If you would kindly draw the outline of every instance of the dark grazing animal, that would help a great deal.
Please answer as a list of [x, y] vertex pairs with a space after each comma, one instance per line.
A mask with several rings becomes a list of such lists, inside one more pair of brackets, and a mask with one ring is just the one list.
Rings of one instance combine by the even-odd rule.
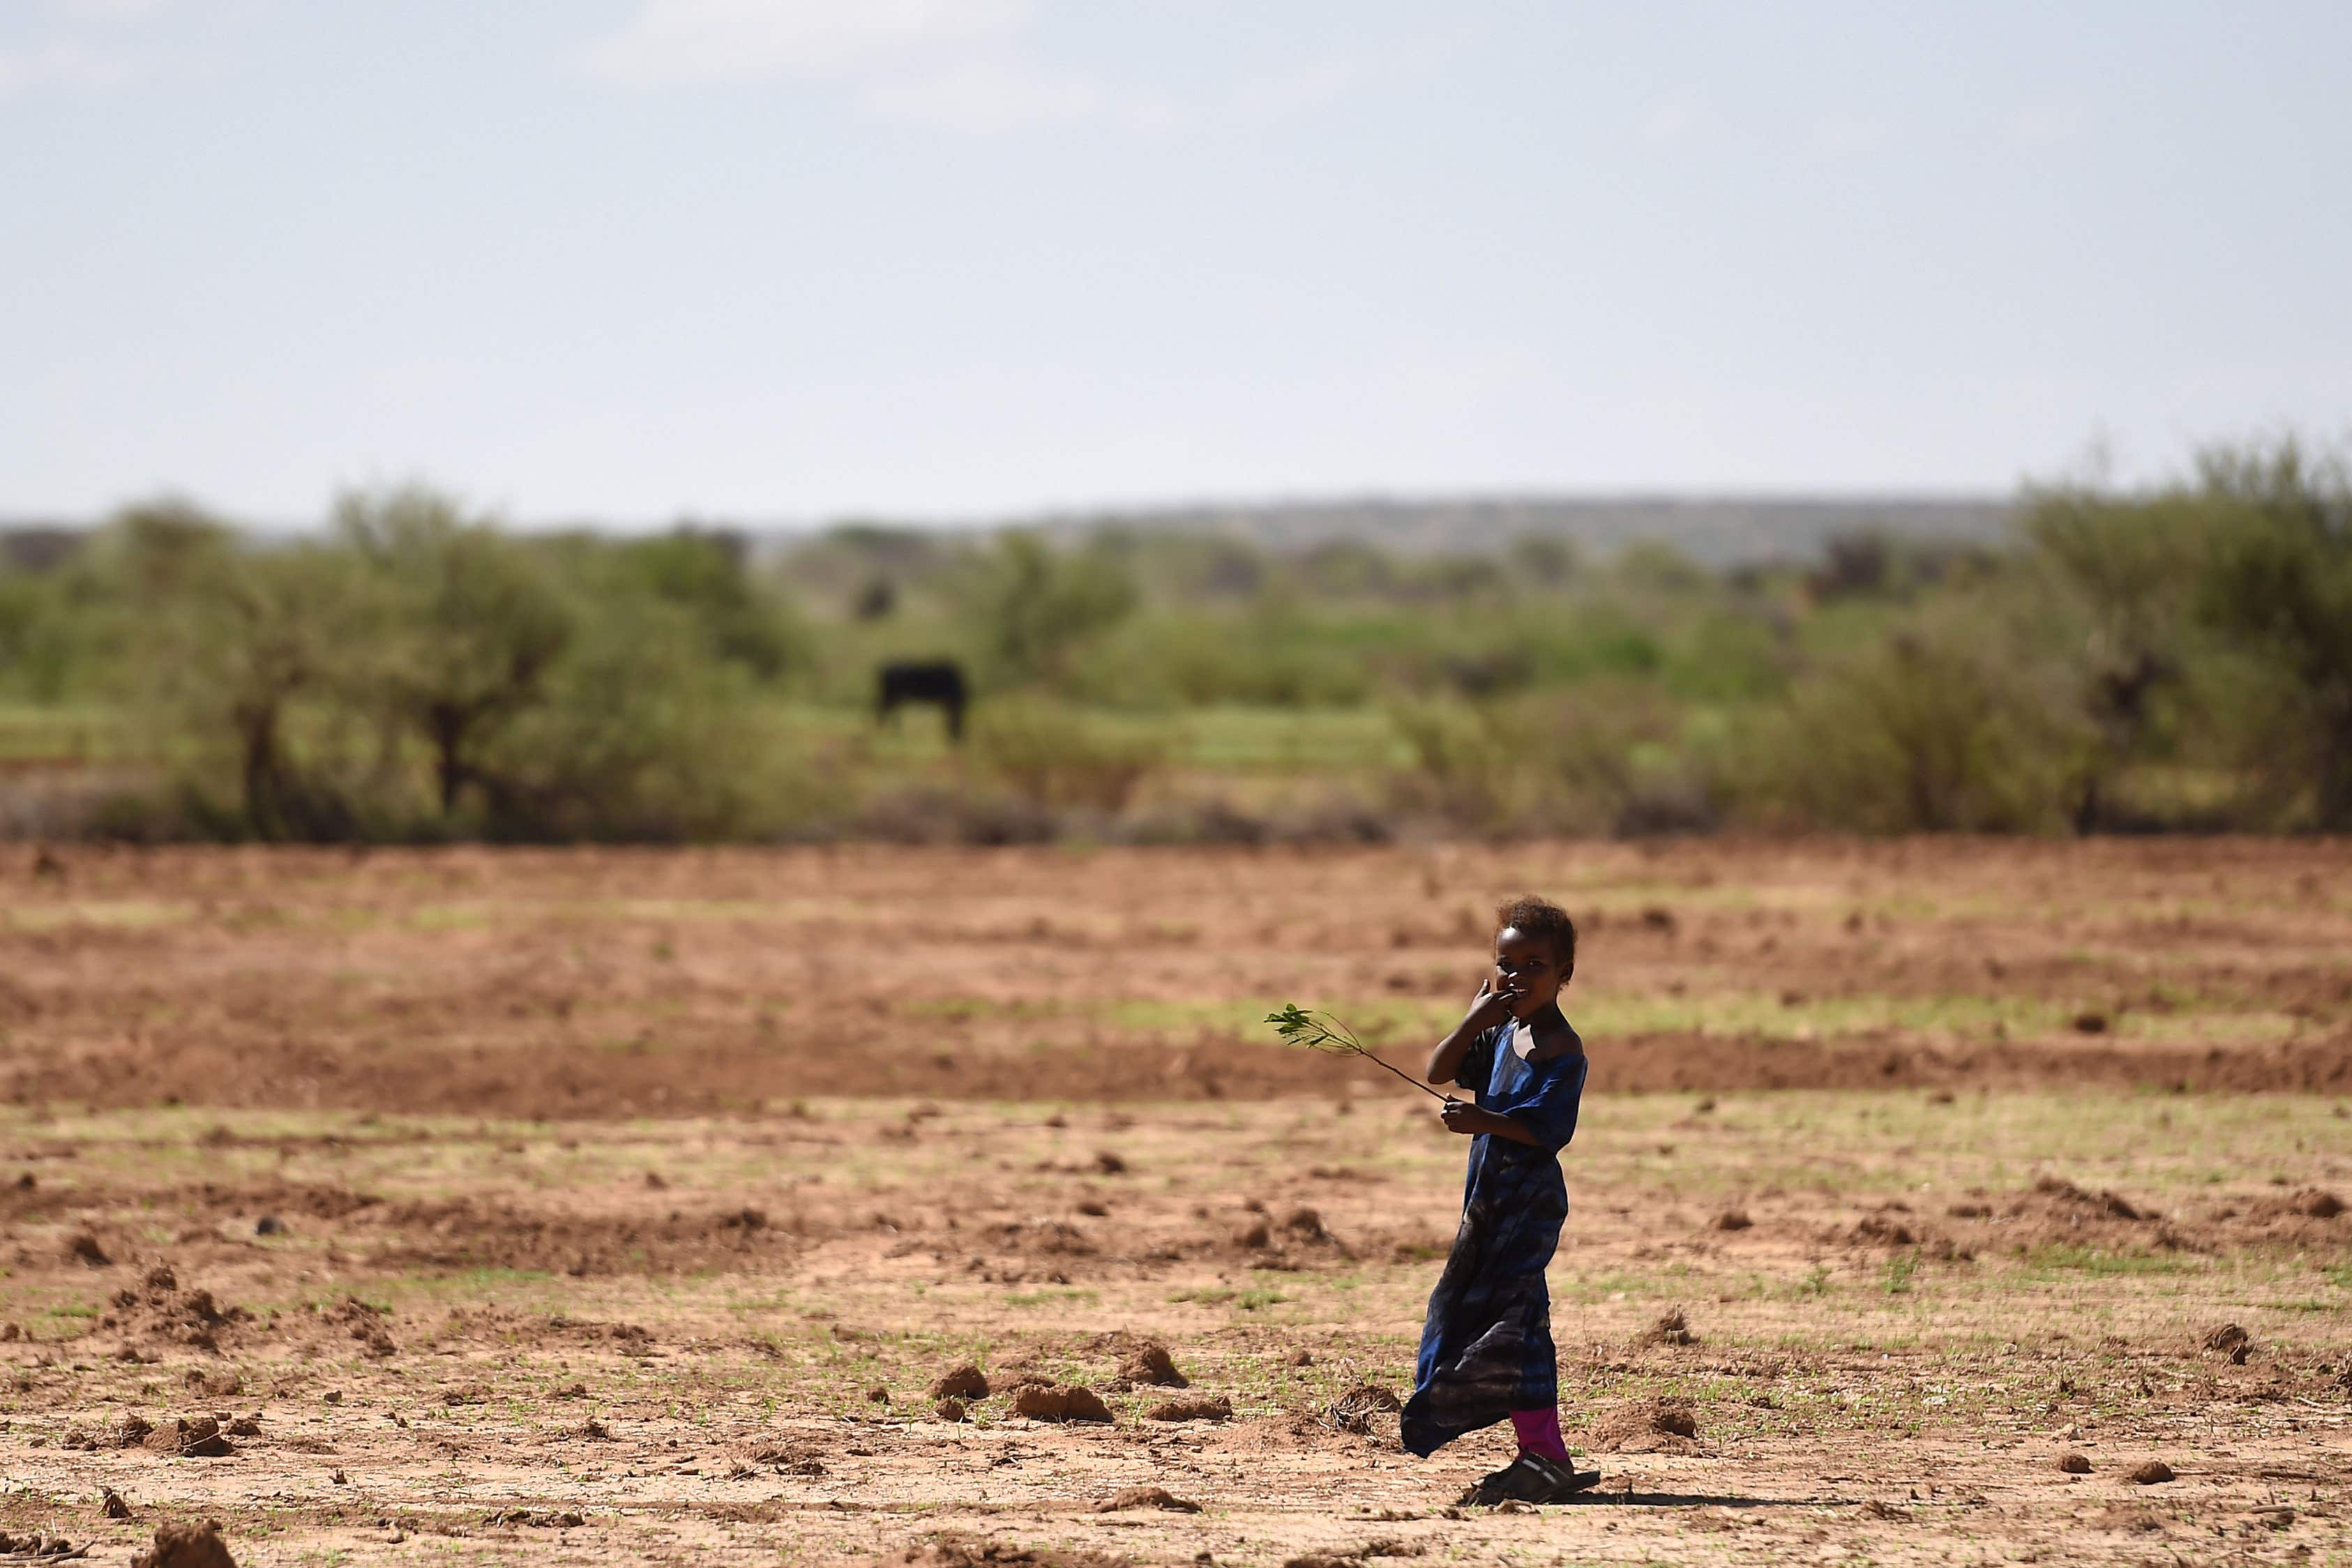
[[970, 692], [960, 665], [951, 660], [893, 661], [879, 667], [877, 721], [891, 719], [901, 705], [911, 703], [934, 703], [943, 710], [950, 740], [961, 743], [964, 717]]

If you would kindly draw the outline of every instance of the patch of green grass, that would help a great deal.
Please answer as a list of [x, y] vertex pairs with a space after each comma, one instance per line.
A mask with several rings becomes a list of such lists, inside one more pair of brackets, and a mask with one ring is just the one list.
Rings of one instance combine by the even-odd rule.
[[2099, 1276], [2161, 1275], [2190, 1272], [2190, 1262], [2171, 1255], [2120, 1252], [2083, 1246], [2053, 1246], [2036, 1248], [2026, 1256], [2029, 1272], [2045, 1277], [2065, 1272]]
[[1076, 1288], [1052, 1288], [1032, 1291], [1009, 1293], [1000, 1299], [1007, 1305], [1017, 1307], [1034, 1307], [1061, 1304], [1094, 1304], [1099, 1300], [1099, 1292], [1092, 1289]]

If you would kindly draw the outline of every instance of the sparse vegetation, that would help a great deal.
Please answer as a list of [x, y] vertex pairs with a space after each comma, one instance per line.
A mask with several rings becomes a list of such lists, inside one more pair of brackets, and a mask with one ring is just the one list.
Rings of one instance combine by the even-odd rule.
[[[2010, 547], [1909, 541], [1868, 529], [1830, 540], [1821, 557], [1717, 570], [1654, 542], [1600, 558], [1543, 535], [1500, 537], [1496, 554], [1409, 554], [1344, 538], [1279, 551], [1234, 536], [1116, 528], [946, 536], [856, 524], [754, 559], [743, 541], [705, 531], [627, 540], [515, 534], [420, 489], [350, 495], [324, 539], [250, 540], [182, 502], [131, 507], [96, 536], [0, 570], [0, 752], [19, 796], [83, 777], [83, 832], [305, 840], [881, 837], [1361, 838], [1406, 829], [1506, 837], [1811, 829], [2032, 833], [2345, 829], [2352, 810], [2352, 484], [2343, 455], [2283, 440], [2210, 452], [2189, 478], [2137, 492], [2073, 484], [2028, 490]], [[877, 668], [887, 658], [955, 658], [978, 693], [969, 748], [951, 748], [928, 714], [878, 733], [870, 722]], [[19, 805], [0, 821], [57, 818]]]

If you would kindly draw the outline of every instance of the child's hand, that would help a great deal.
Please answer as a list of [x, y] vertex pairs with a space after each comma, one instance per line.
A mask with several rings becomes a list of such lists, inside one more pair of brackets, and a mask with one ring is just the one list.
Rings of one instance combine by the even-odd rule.
[[1491, 978], [1482, 979], [1478, 991], [1473, 998], [1465, 1021], [1481, 1031], [1509, 1022], [1515, 1017], [1511, 1010], [1518, 996], [1516, 991], [1495, 991]]
[[1461, 1134], [1474, 1135], [1488, 1130], [1483, 1123], [1483, 1114], [1474, 1103], [1449, 1098], [1443, 1106], [1441, 1115], [1447, 1131]]

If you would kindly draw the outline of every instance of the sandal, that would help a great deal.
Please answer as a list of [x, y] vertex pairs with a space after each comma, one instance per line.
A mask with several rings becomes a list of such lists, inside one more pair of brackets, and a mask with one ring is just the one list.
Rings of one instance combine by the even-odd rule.
[[1510, 1465], [1482, 1479], [1464, 1494], [1456, 1506], [1491, 1506], [1507, 1500], [1539, 1504], [1561, 1502], [1599, 1484], [1600, 1471], [1576, 1471], [1541, 1456], [1522, 1452]]

